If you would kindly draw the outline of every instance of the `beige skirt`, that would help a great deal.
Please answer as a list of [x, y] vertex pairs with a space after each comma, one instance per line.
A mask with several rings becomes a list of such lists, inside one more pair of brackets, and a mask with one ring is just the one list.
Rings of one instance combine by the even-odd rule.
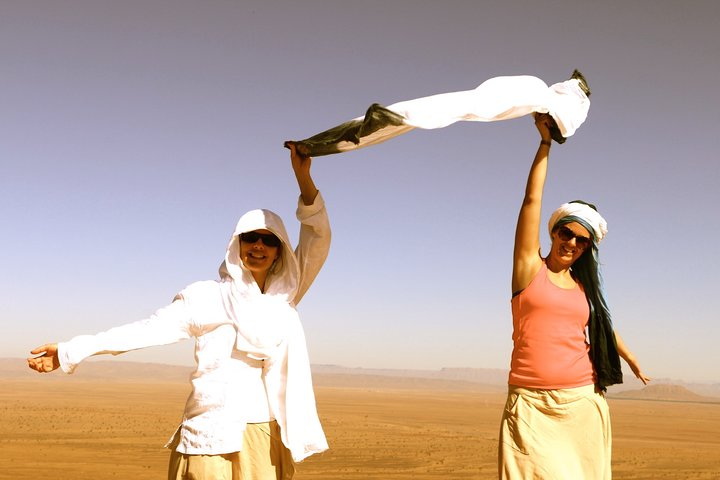
[[248, 424], [244, 434], [242, 451], [218, 455], [191, 455], [183, 454], [173, 450], [170, 457], [168, 472], [168, 480], [291, 480], [296, 470], [290, 452], [282, 443], [280, 429], [276, 421], [266, 423]]
[[531, 479], [574, 480], [611, 480], [611, 429], [608, 405], [603, 395], [596, 392], [593, 385], [568, 389], [547, 390], [510, 386], [501, 426], [499, 446], [499, 478], [505, 480]]

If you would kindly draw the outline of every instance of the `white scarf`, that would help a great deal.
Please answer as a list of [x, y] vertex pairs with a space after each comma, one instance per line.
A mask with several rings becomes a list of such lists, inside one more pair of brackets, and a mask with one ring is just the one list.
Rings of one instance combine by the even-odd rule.
[[391, 104], [387, 107], [377, 104], [370, 105], [364, 116], [356, 118], [303, 140], [285, 142], [297, 146], [300, 152], [312, 156], [318, 156], [339, 153], [380, 143], [416, 128], [427, 129], [443, 128], [459, 121], [491, 122], [517, 118], [534, 112], [551, 114], [564, 138], [571, 137], [586, 119], [591, 102], [580, 86], [579, 79], [572, 79], [549, 86], [542, 80], [531, 75], [491, 77], [473, 90], [444, 93]]
[[[237, 332], [236, 348], [253, 358], [265, 360], [264, 380], [271, 410], [281, 428], [282, 440], [297, 463], [310, 455], [327, 450], [328, 445], [317, 414], [308, 353], [304, 334], [294, 302], [300, 275], [299, 265], [280, 217], [269, 210], [254, 210], [242, 216], [229, 242], [225, 260], [220, 268], [220, 274], [223, 279], [223, 299], [226, 311], [233, 320]], [[269, 276], [265, 293], [261, 292], [251, 274], [241, 263], [238, 234], [259, 229], [271, 230], [282, 242], [282, 268]]]

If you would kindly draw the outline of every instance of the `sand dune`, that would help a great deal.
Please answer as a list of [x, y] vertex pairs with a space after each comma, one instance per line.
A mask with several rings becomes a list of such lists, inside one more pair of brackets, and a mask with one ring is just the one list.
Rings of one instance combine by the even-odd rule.
[[[164, 478], [168, 453], [162, 447], [179, 420], [188, 391], [187, 378], [188, 368], [144, 364], [104, 365], [114, 361], [85, 363], [74, 376], [57, 373], [41, 375], [19, 369], [14, 362], [11, 375], [0, 367], [3, 388], [0, 392], [0, 479], [25, 480], [47, 476], [70, 480], [130, 478], [136, 480]], [[497, 434], [505, 394], [468, 381], [315, 373], [318, 407], [332, 450], [312, 457], [298, 466], [298, 480], [451, 479], [496, 479]], [[695, 480], [720, 479], [720, 404], [677, 401], [610, 399], [614, 434], [614, 479], [672, 479]]]

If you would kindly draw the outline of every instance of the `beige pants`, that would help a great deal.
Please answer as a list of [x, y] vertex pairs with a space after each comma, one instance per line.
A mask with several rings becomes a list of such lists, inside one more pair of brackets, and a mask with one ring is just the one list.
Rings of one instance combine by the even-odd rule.
[[295, 471], [294, 463], [289, 451], [282, 442], [278, 423], [274, 421], [268, 423], [248, 424], [244, 434], [242, 451], [227, 454], [215, 455], [191, 455], [183, 454], [173, 450], [170, 457], [168, 473], [168, 480], [289, 480], [293, 478]]
[[611, 476], [611, 430], [608, 405], [603, 395], [595, 392], [594, 385], [579, 388], [546, 390], [510, 386], [501, 426], [499, 448], [499, 478], [503, 480], [536, 479], [559, 480], [609, 480]]

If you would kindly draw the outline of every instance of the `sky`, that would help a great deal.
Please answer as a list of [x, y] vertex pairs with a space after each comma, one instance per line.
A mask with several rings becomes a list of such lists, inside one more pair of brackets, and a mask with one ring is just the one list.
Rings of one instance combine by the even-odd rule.
[[[237, 218], [252, 208], [269, 208], [281, 214], [294, 241], [298, 230], [294, 215], [298, 192], [283, 140], [304, 138], [362, 114], [371, 103], [386, 104], [444, 92], [472, 89], [491, 76], [532, 74], [550, 84], [566, 80], [576, 67], [586, 76], [592, 92], [589, 118], [564, 145], [553, 145], [543, 207], [543, 225], [557, 205], [576, 198], [593, 202], [608, 221], [609, 233], [599, 248], [606, 290], [615, 325], [649, 377], [720, 383], [720, 315], [713, 299], [720, 285], [719, 217], [720, 79], [720, 3], [710, 0], [579, 1], [273, 0], [0, 0], [0, 323], [0, 357], [26, 357], [33, 347], [145, 318], [193, 281], [215, 278]], [[437, 369], [448, 367], [508, 368], [511, 350], [510, 279], [513, 235], [528, 170], [540, 138], [529, 116], [497, 123], [458, 123], [440, 130], [416, 130], [381, 145], [313, 160], [312, 174], [328, 205], [334, 239], [327, 263], [299, 307], [312, 363], [372, 368]], [[125, 354], [124, 360], [192, 364], [192, 342]]]

